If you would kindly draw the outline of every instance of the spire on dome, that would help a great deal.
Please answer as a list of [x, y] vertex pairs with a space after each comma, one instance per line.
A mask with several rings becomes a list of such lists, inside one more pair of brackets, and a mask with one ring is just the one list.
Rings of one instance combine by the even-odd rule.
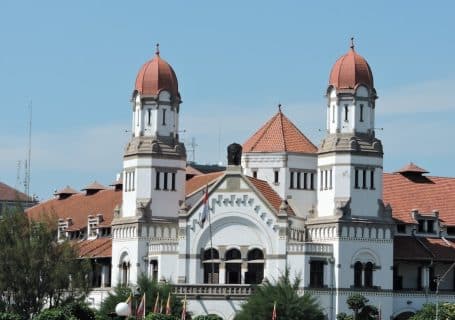
[[279, 102], [278, 107], [278, 112], [281, 113], [282, 112], [281, 108], [282, 106]]
[[350, 41], [351, 39], [351, 45], [350, 47], [353, 51], [355, 47], [354, 42], [354, 37], [351, 37]]
[[160, 43], [156, 43], [156, 49], [155, 53], [158, 57], [160, 55], [159, 44]]

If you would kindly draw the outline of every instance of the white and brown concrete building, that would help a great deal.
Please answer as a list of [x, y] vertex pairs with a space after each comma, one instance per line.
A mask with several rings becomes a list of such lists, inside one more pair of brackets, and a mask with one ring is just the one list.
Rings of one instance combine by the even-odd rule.
[[[228, 165], [223, 171], [205, 173], [192, 166], [187, 167], [185, 148], [178, 136], [181, 101], [176, 74], [159, 52], [139, 70], [131, 101], [132, 136], [125, 150], [122, 175], [123, 187], [106, 188], [94, 182], [80, 193], [68, 187], [56, 193], [56, 198], [29, 209], [29, 213], [52, 212], [58, 216], [59, 238], [79, 241], [81, 256], [93, 261], [93, 285], [93, 303], [98, 305], [109, 285], [134, 285], [140, 273], [174, 284], [174, 292], [188, 297], [190, 311], [196, 314], [214, 313], [231, 320], [241, 304], [264, 279], [275, 279], [287, 268], [303, 277], [300, 293], [309, 292], [315, 295], [323, 306], [328, 319], [334, 319], [338, 312], [348, 312], [346, 298], [354, 292], [364, 294], [374, 305], [381, 306], [382, 319], [405, 319], [428, 301], [455, 301], [455, 270], [449, 271], [436, 290], [436, 278], [447, 271], [455, 261], [455, 178], [431, 177], [425, 170], [411, 163], [395, 173], [383, 173], [383, 145], [375, 135], [375, 110], [379, 107], [371, 68], [352, 46], [332, 67], [326, 92], [327, 104], [320, 109], [326, 113], [326, 134], [317, 147], [280, 110], [243, 144], [243, 153], [237, 152], [238, 146], [232, 145]], [[209, 218], [203, 225], [199, 223], [205, 203], [209, 204]]]

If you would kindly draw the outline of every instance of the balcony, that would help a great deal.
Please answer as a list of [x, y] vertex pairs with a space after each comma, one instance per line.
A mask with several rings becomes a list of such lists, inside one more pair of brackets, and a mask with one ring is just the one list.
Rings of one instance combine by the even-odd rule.
[[327, 244], [315, 243], [307, 242], [305, 243], [289, 243], [287, 247], [288, 253], [298, 253], [312, 255], [324, 255], [331, 256], [333, 253], [333, 247], [331, 244]]
[[149, 243], [149, 250], [148, 248], [149, 254], [169, 253], [173, 253], [177, 254], [178, 248], [178, 242], [162, 241], [156, 241]]
[[177, 295], [181, 296], [185, 296], [197, 298], [216, 298], [233, 299], [237, 299], [244, 298], [250, 296], [254, 292], [254, 288], [252, 285], [248, 285], [210, 284], [178, 284], [176, 285], [172, 285], [172, 292]]

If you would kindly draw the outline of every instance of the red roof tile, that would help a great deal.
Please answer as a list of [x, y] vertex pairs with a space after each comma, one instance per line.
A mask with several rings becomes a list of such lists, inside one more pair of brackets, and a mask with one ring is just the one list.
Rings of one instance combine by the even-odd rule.
[[409, 164], [397, 171], [394, 173], [414, 173], [418, 174], [429, 173], [426, 170], [418, 166], [411, 162]]
[[211, 184], [224, 174], [224, 172], [213, 172], [215, 173], [203, 174], [195, 176], [188, 180], [186, 182], [185, 188], [187, 196], [193, 193], [203, 187], [203, 186]]
[[102, 190], [107, 189], [107, 188], [96, 181], [94, 181], [82, 189], [80, 190]]
[[309, 153], [317, 153], [317, 148], [291, 121], [280, 111], [268, 121], [252, 136], [243, 144], [243, 152], [286, 152]]
[[155, 57], [143, 65], [138, 73], [135, 84], [135, 88], [140, 94], [156, 96], [160, 91], [165, 90], [169, 91], [173, 96], [179, 98], [177, 77], [173, 69], [165, 60], [161, 59], [158, 49], [155, 56]]
[[71, 218], [72, 220], [71, 230], [78, 230], [87, 227], [88, 219], [89, 215], [103, 214], [103, 225], [110, 225], [113, 217], [114, 210], [117, 205], [121, 205], [122, 192], [109, 189], [110, 190], [102, 190], [92, 195], [76, 194], [64, 199], [52, 199], [32, 207], [27, 210], [26, 211], [30, 218], [38, 218], [43, 214], [50, 214], [62, 219]]
[[455, 261], [455, 248], [454, 243], [450, 240], [446, 240], [438, 238], [431, 238], [407, 236], [395, 236], [394, 241], [394, 259], [403, 260], [428, 260], [433, 259], [439, 261]]
[[91, 258], [112, 257], [112, 238], [100, 238], [92, 240], [86, 240], [78, 241], [75, 245], [78, 251], [80, 258]]
[[384, 173], [383, 178], [383, 198], [385, 203], [389, 203], [392, 208], [393, 217], [398, 220], [407, 223], [416, 223], [412, 218], [411, 211], [416, 208], [420, 214], [431, 214], [433, 210], [439, 211], [439, 217], [444, 224], [451, 225], [455, 225], [455, 178], [425, 176], [419, 175], [414, 175], [410, 176], [397, 173], [392, 174]]
[[362, 56], [358, 55], [352, 45], [348, 53], [339, 58], [334, 65], [331, 71], [329, 81], [329, 85], [331, 85], [338, 89], [355, 89], [357, 86], [362, 84], [372, 89], [374, 88], [373, 77], [371, 69], [368, 63]]
[[66, 186], [66, 187], [62, 189], [55, 192], [54, 195], [71, 195], [76, 194], [79, 192], [69, 186]]
[[32, 201], [32, 199], [26, 195], [26, 194], [7, 185], [1, 182], [0, 183], [0, 201]]
[[[282, 201], [281, 197], [276, 193], [268, 183], [268, 182], [251, 177], [248, 176], [249, 181], [253, 184], [256, 189], [262, 194], [269, 203], [276, 211], [277, 213], [279, 212]], [[287, 213], [291, 215], [294, 215], [294, 213], [289, 205], [287, 208]]]

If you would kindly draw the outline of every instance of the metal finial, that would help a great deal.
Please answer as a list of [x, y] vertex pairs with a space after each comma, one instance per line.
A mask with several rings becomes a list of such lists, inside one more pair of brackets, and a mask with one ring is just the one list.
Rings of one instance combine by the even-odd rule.
[[159, 47], [159, 43], [157, 43], [156, 46], [156, 53], [155, 51], [156, 55], [158, 55], [160, 54]]
[[281, 114], [281, 106], [283, 105], [279, 104], [278, 105], [278, 110]]
[[351, 44], [350, 48], [353, 49], [354, 49], [355, 45], [354, 44], [354, 37], [351, 37], [350, 41], [351, 39]]

